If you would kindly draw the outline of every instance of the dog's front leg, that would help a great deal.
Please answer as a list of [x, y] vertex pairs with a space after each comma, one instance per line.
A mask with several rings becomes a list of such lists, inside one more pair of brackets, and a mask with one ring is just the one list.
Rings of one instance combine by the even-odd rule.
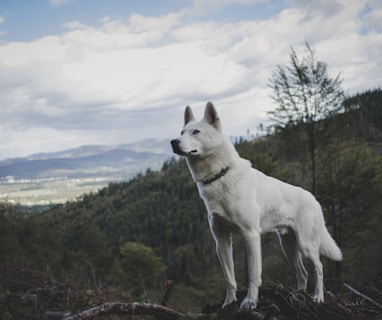
[[237, 288], [237, 284], [235, 279], [234, 266], [232, 247], [231, 231], [227, 227], [215, 220], [210, 219], [210, 225], [216, 244], [216, 250], [223, 272], [226, 281], [227, 291], [225, 300], [223, 304], [223, 307], [237, 301], [236, 294]]
[[233, 256], [232, 251], [232, 243], [230, 234], [228, 234], [223, 239], [222, 237], [216, 238], [216, 248], [218, 257], [220, 261], [226, 282], [227, 290], [226, 297], [222, 307], [228, 305], [237, 300], [236, 296], [237, 284], [235, 279], [234, 268]]
[[240, 306], [241, 309], [255, 309], [257, 305], [258, 297], [258, 291], [261, 284], [262, 263], [261, 250], [261, 243], [260, 232], [256, 231], [247, 231], [243, 233], [246, 242], [247, 248], [248, 275], [249, 276], [248, 291], [247, 295], [242, 302]]

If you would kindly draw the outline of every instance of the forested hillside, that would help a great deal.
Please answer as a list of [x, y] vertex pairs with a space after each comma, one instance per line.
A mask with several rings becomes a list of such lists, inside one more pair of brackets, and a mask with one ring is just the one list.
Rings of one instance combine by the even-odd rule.
[[[198, 195], [184, 160], [171, 157], [158, 173], [150, 170], [125, 183], [112, 183], [98, 192], [84, 195], [76, 201], [61, 205], [40, 214], [26, 216], [13, 206], [2, 204], [0, 208], [0, 314], [8, 319], [40, 319], [45, 310], [77, 310], [115, 299], [126, 301], [161, 301], [164, 280], [170, 279], [175, 283], [169, 305], [182, 311], [199, 311], [207, 303], [218, 303], [224, 296], [225, 284], [215, 252], [215, 246], [209, 230], [204, 206]], [[344, 253], [344, 262], [336, 264], [324, 259], [325, 281], [326, 290], [342, 291], [344, 282], [356, 285], [362, 282], [373, 281], [381, 277], [382, 263], [382, 241], [380, 235], [382, 223], [382, 90], [372, 90], [346, 100], [346, 110], [334, 119], [325, 119], [335, 124], [336, 137], [319, 149], [316, 196], [322, 205], [328, 226]], [[308, 168], [302, 164], [299, 149], [284, 130], [250, 141], [239, 141], [236, 146], [240, 154], [251, 161], [254, 167], [268, 174], [293, 184], [310, 187]], [[263, 280], [281, 283], [288, 286], [295, 286], [294, 273], [283, 257], [275, 236], [269, 235], [263, 237]], [[245, 254], [240, 237], [234, 236], [234, 245], [237, 277], [240, 287], [246, 283]], [[301, 130], [298, 126], [286, 130]]]

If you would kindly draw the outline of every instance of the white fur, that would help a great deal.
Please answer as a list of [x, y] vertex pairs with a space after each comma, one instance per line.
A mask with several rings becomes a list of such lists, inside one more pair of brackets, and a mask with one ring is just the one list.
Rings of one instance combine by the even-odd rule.
[[[296, 271], [298, 289], [306, 290], [308, 275], [302, 261], [302, 256], [313, 262], [316, 278], [313, 299], [318, 302], [324, 302], [323, 283], [323, 270], [319, 255], [323, 254], [335, 260], [342, 260], [342, 253], [327, 230], [320, 205], [308, 191], [268, 176], [257, 170], [252, 168], [250, 162], [240, 157], [229, 140], [221, 132], [220, 120], [212, 103], [207, 103], [204, 118], [200, 121], [196, 121], [189, 106], [185, 112], [185, 124], [181, 136], [171, 142], [175, 153], [185, 156], [191, 173], [197, 184], [200, 196], [204, 200], [208, 213], [208, 220], [216, 245], [217, 252], [227, 284], [227, 292], [224, 306], [236, 301], [237, 284], [235, 278], [232, 252], [231, 231], [238, 231], [245, 238], [247, 249], [249, 281], [247, 295], [241, 304], [242, 309], [252, 309], [256, 307], [258, 298], [258, 289], [261, 284], [261, 234], [274, 230], [279, 230], [280, 241], [285, 255]], [[207, 184], [202, 183], [214, 177], [224, 168], [228, 168], [226, 174]]]

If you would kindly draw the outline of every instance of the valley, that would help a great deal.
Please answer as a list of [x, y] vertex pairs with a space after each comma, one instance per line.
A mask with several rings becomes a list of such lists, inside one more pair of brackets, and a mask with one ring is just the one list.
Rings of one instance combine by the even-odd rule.
[[74, 200], [83, 194], [93, 192], [106, 186], [111, 182], [126, 181], [140, 173], [144, 173], [149, 168], [154, 171], [160, 169], [164, 161], [172, 155], [167, 139], [148, 139], [129, 144], [110, 146], [99, 145], [85, 146], [53, 153], [42, 153], [23, 158], [8, 159], [0, 161], [0, 201], [26, 206], [58, 204]]

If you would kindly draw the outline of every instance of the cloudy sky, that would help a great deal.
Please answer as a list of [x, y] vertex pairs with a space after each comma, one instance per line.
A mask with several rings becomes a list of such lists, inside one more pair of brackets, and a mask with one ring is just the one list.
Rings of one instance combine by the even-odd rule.
[[207, 101], [213, 101], [219, 111], [226, 135], [243, 136], [249, 129], [254, 135], [259, 124], [267, 120], [266, 112], [275, 107], [269, 96], [268, 80], [278, 64], [287, 65], [291, 46], [299, 53], [303, 53], [304, 43], [308, 42], [315, 51], [318, 59], [327, 63], [329, 74], [335, 77], [340, 71], [344, 90], [350, 94], [382, 86], [382, 1], [378, 0], [128, 0], [0, 0], [0, 159], [65, 149], [87, 144], [115, 144], [132, 142], [147, 138], [171, 138], [178, 135], [182, 125], [184, 107], [189, 104], [194, 108], [194, 113], [200, 117]]

